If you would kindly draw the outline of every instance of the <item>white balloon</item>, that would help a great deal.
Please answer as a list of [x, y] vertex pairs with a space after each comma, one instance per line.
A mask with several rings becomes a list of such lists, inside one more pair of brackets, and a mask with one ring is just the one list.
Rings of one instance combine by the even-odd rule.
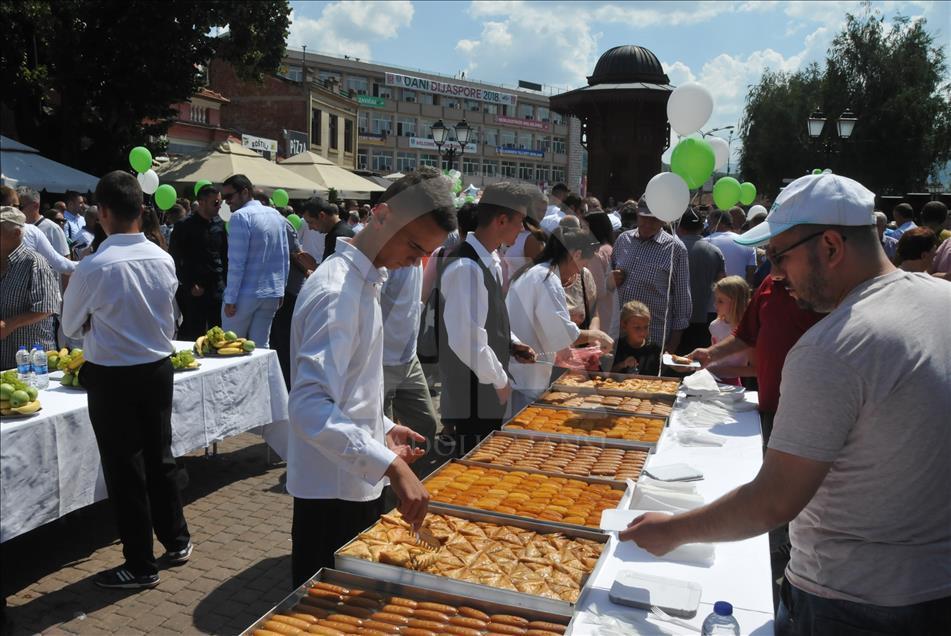
[[222, 220], [222, 221], [226, 222], [232, 217], [232, 213], [228, 204], [223, 201], [218, 210], [218, 215]]
[[644, 196], [651, 213], [656, 217], [666, 222], [672, 222], [680, 219], [686, 211], [690, 201], [690, 191], [685, 181], [678, 175], [671, 172], [664, 172], [656, 175], [648, 182]]
[[721, 170], [727, 166], [729, 158], [729, 145], [727, 141], [719, 137], [715, 137], [711, 135], [705, 139], [713, 148], [715, 155], [715, 170]]
[[159, 186], [160, 182], [159, 177], [155, 171], [150, 169], [143, 173], [139, 173], [137, 176], [137, 180], [143, 192], [150, 195], [155, 193]]
[[714, 104], [712, 96], [706, 88], [696, 83], [688, 83], [678, 87], [670, 94], [667, 105], [667, 115], [671, 126], [680, 136], [686, 136], [696, 132], [707, 123], [713, 111]]

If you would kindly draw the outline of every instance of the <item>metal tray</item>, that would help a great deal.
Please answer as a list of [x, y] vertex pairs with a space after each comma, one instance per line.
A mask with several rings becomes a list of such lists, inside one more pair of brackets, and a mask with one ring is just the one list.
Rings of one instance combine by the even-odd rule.
[[[532, 407], [546, 410], [563, 411], [577, 411], [588, 414], [590, 411], [565, 407], [557, 407], [544, 404], [532, 403], [525, 406], [511, 417], [501, 428], [502, 432], [514, 435], [527, 434], [531, 435], [540, 434], [562, 441], [583, 442], [602, 442], [609, 443], [626, 448], [639, 448], [650, 447], [656, 450], [663, 435], [655, 442], [648, 442], [640, 440], [629, 440], [597, 436], [513, 429], [508, 429], [509, 424], [519, 415], [528, 408]], [[636, 417], [659, 420], [663, 421], [664, 428], [668, 427], [670, 417], [657, 415], [605, 412], [605, 415], [620, 417]]]
[[[670, 415], [660, 415], [652, 413], [627, 411], [615, 408], [601, 407], [588, 407], [568, 406], [548, 403], [541, 401], [541, 396], [528, 406], [541, 407], [554, 410], [566, 410], [575, 411], [583, 413], [594, 413], [612, 416], [629, 417], [639, 417], [662, 418], [669, 420]], [[672, 409], [677, 400], [669, 400], [665, 398], [658, 400], [658, 398], [644, 398], [633, 396], [637, 399], [652, 399], [671, 403]]]
[[[507, 590], [431, 574], [343, 555], [338, 551], [335, 555], [335, 568], [380, 581], [432, 590], [439, 590], [447, 594], [493, 603], [509, 605], [524, 610], [551, 614], [563, 617], [571, 617], [575, 603], [542, 597], [511, 590]], [[604, 544], [608, 541], [608, 535], [586, 528], [581, 530], [571, 526], [556, 527], [520, 517], [508, 518], [496, 514], [468, 509], [450, 508], [441, 504], [431, 504], [428, 512], [475, 521], [522, 528], [545, 534], [557, 533], [567, 537], [584, 538]], [[604, 550], [592, 572], [597, 571], [604, 558]], [[578, 599], [583, 597], [587, 581], [582, 586]], [[351, 540], [341, 550], [350, 545]]]
[[[584, 394], [595, 394], [611, 396], [627, 396], [656, 399], [668, 399], [672, 401], [677, 397], [677, 393], [665, 393], [642, 391], [633, 391], [613, 389], [603, 389], [591, 387], [581, 387], [570, 385], [564, 385], [557, 380], [551, 385], [550, 390], [579, 393]], [[668, 376], [648, 376], [633, 374], [624, 374], [605, 372], [590, 372], [572, 371], [571, 375], [579, 375], [590, 379], [594, 375], [620, 380], [635, 378], [670, 381], [677, 382], [679, 390], [683, 378]]]
[[320, 570], [304, 584], [289, 595], [244, 631], [240, 636], [249, 636], [257, 629], [263, 629], [263, 625], [273, 614], [290, 612], [295, 605], [307, 594], [307, 589], [317, 582], [324, 582], [350, 588], [354, 588], [423, 601], [442, 603], [449, 605], [471, 607], [490, 614], [516, 614], [533, 621], [549, 621], [565, 623], [566, 614], [527, 609], [515, 605], [486, 601], [447, 593], [442, 591], [374, 579], [328, 568]]

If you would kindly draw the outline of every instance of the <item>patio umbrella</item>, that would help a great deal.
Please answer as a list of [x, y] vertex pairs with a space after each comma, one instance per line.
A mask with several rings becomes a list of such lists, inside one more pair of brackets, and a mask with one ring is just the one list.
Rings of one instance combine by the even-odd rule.
[[324, 157], [311, 151], [306, 151], [278, 162], [282, 167], [317, 183], [324, 189], [334, 188], [342, 198], [369, 199], [369, 192], [383, 192], [385, 188], [367, 179], [340, 167]]
[[0, 180], [2, 184], [14, 188], [20, 185], [26, 185], [38, 190], [45, 190], [49, 192], [63, 193], [70, 189], [79, 192], [90, 192], [95, 190], [99, 178], [40, 155], [38, 150], [4, 136], [0, 136]]

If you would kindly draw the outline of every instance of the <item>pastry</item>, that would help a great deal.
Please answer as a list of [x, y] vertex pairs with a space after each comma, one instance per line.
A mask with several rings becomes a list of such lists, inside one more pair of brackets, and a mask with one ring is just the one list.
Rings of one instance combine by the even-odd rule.
[[545, 433], [553, 433], [592, 437], [604, 437], [634, 441], [657, 442], [664, 426], [664, 420], [633, 416], [620, 416], [605, 414], [530, 406], [521, 412], [502, 428], [505, 430], [528, 430]]

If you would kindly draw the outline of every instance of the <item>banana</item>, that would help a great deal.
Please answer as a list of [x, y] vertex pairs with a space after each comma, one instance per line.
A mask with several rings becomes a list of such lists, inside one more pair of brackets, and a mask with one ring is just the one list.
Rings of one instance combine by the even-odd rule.
[[200, 336], [195, 342], [194, 348], [198, 356], [204, 356], [205, 347], [205, 343], [208, 336]]
[[80, 354], [71, 359], [67, 366], [67, 370], [74, 371], [83, 365], [85, 361], [84, 356], [81, 352]]
[[201, 365], [196, 361], [194, 361], [188, 365], [187, 364], [187, 368], [197, 368]]
[[220, 349], [226, 347], [229, 343], [226, 342], [222, 340], [223, 341], [217, 342], [211, 342], [212, 346], [216, 349]]
[[218, 350], [218, 355], [236, 355], [244, 353], [243, 349], [238, 347], [225, 347]]
[[66, 348], [62, 348], [59, 352], [59, 357], [62, 358], [67, 358], [69, 355], [69, 350]]
[[32, 414], [41, 409], [41, 405], [39, 400], [34, 400], [22, 406], [9, 409], [14, 413], [23, 415], [27, 415]]

